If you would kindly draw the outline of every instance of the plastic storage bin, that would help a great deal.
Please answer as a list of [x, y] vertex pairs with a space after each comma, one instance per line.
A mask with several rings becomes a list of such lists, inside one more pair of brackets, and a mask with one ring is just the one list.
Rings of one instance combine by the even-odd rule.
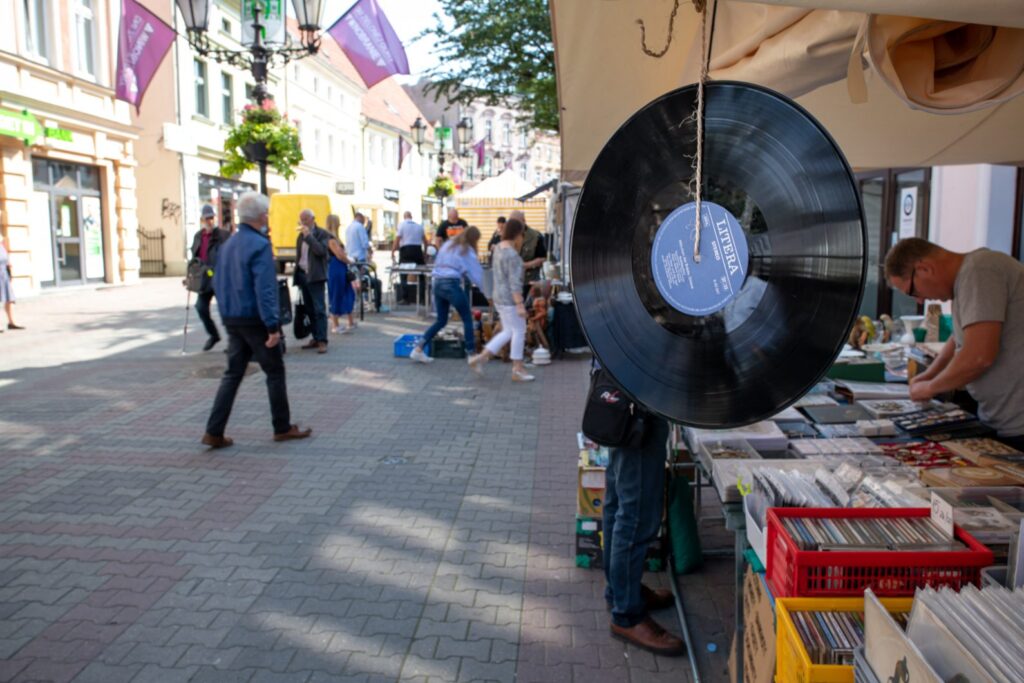
[[858, 509], [770, 508], [767, 515], [767, 579], [775, 597], [859, 597], [868, 586], [878, 595], [891, 597], [912, 596], [916, 588], [927, 586], [949, 586], [957, 590], [968, 584], [979, 585], [982, 569], [993, 564], [993, 553], [958, 526], [954, 528], [955, 537], [967, 546], [963, 551], [822, 551], [800, 550], [781, 524], [781, 518], [901, 518], [930, 517], [930, 508]]
[[[776, 683], [855, 683], [854, 666], [812, 664], [794, 623], [790, 613], [796, 611], [864, 612], [864, 598], [776, 598]], [[913, 603], [913, 598], [889, 598], [882, 600], [882, 605], [892, 613], [905, 613], [910, 611]]]
[[[394, 357], [401, 358], [406, 358], [410, 356], [411, 352], [414, 347], [420, 335], [408, 334], [396, 337], [394, 341]], [[431, 344], [426, 344], [425, 351], [430, 355]]]

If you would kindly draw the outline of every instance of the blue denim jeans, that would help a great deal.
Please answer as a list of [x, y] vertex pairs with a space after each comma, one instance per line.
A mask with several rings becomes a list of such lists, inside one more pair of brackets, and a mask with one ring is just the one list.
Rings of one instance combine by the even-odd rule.
[[468, 299], [459, 279], [453, 278], [439, 278], [433, 280], [433, 294], [437, 318], [425, 333], [421, 342], [421, 347], [425, 346], [444, 328], [448, 321], [450, 307], [454, 307], [463, 321], [466, 352], [470, 354], [475, 353], [475, 345], [472, 314]]
[[621, 627], [631, 627], [643, 620], [646, 615], [641, 589], [641, 584], [647, 547], [657, 536], [662, 518], [665, 478], [666, 444], [669, 427], [664, 420], [648, 417], [646, 434], [643, 446], [637, 449], [614, 448], [610, 450], [609, 464], [606, 470], [606, 488], [603, 512], [603, 558], [606, 581], [605, 597], [611, 608], [613, 623]]

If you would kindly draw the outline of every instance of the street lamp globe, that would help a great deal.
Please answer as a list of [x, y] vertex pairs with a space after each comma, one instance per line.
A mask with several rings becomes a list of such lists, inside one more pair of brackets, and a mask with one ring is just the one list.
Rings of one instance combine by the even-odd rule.
[[190, 33], [205, 33], [208, 27], [209, 13], [209, 0], [176, 0], [178, 7], [183, 15], [186, 29]]
[[459, 144], [461, 149], [464, 151], [471, 141], [473, 126], [472, 120], [464, 116], [456, 126]]
[[324, 0], [292, 0], [299, 29], [304, 32], [316, 33], [320, 28], [320, 21], [323, 9]]
[[416, 144], [417, 152], [422, 153], [422, 146], [425, 140], [426, 125], [423, 121], [421, 117], [417, 117], [412, 125], [411, 130], [414, 144]]

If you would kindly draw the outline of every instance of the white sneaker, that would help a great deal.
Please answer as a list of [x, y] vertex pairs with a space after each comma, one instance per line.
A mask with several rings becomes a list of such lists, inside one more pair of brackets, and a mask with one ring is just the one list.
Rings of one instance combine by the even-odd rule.
[[522, 372], [513, 371], [511, 378], [513, 382], [531, 382], [535, 380], [535, 376]]
[[428, 364], [434, 362], [434, 358], [427, 356], [421, 348], [417, 346], [418, 347], [414, 347], [410, 354], [410, 359], [421, 363]]
[[331, 328], [331, 333], [334, 334], [338, 334], [341, 332], [341, 328], [339, 327], [335, 327]]
[[337, 331], [341, 334], [348, 334], [354, 331], [355, 327], [356, 326], [349, 326], [343, 328], [339, 327]]

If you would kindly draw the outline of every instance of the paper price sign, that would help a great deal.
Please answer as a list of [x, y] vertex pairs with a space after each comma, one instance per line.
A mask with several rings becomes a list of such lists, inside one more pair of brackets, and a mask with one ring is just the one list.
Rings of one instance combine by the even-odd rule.
[[952, 539], [954, 534], [953, 527], [953, 509], [952, 504], [948, 502], [934, 492], [931, 495], [931, 520], [948, 538]]

